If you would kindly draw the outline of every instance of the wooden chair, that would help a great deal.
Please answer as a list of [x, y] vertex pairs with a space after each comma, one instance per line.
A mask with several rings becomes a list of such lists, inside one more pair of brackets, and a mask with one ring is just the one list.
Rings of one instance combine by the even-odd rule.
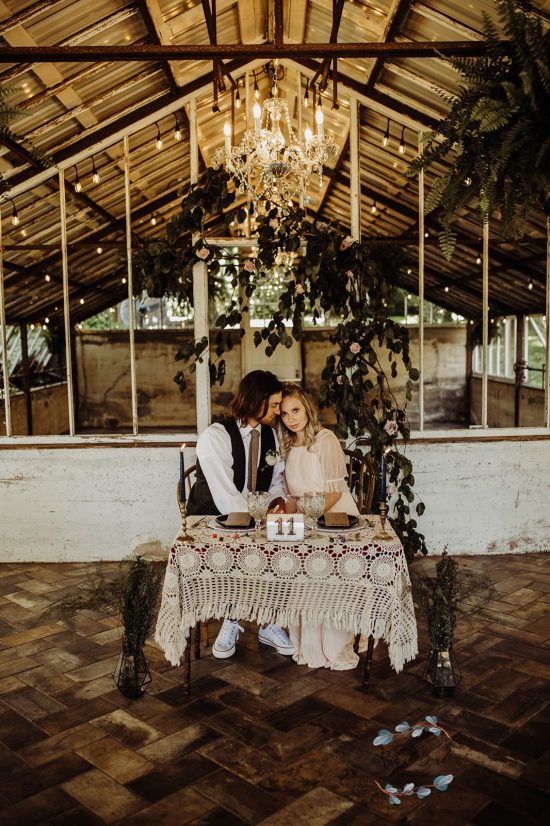
[[346, 459], [347, 481], [350, 489], [356, 500], [359, 513], [363, 515], [371, 512], [375, 486], [376, 478], [373, 465], [369, 457], [361, 452], [359, 449], [354, 450], [346, 449], [344, 451]]

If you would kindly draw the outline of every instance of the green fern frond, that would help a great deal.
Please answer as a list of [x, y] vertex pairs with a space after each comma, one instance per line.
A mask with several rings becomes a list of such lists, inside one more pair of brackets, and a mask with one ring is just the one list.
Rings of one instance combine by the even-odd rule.
[[449, 261], [452, 257], [456, 248], [457, 234], [450, 226], [445, 226], [439, 233], [438, 237], [439, 239], [440, 248], [445, 258]]

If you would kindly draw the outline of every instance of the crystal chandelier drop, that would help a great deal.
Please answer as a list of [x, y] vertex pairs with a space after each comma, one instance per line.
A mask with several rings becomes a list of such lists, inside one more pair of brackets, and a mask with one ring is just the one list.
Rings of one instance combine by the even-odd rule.
[[253, 110], [254, 127], [245, 131], [241, 144], [234, 147], [231, 143], [231, 123], [227, 120], [224, 125], [225, 146], [214, 154], [214, 167], [222, 165], [236, 179], [239, 193], [248, 193], [253, 202], [264, 199], [275, 205], [285, 209], [292, 205], [293, 198], [305, 196], [309, 181], [313, 173], [318, 173], [320, 185], [322, 184], [323, 164], [337, 151], [333, 138], [325, 136], [320, 96], [315, 111], [316, 135], [307, 125], [302, 139], [298, 139], [291, 126], [287, 101], [279, 97], [275, 72], [271, 97], [260, 106], [256, 89]]

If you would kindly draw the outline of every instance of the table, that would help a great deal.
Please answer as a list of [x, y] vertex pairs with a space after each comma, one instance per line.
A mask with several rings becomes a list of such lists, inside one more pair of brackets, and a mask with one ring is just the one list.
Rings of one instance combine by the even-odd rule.
[[[380, 528], [379, 517], [361, 518], [360, 528], [351, 532], [323, 534], [319, 539], [307, 539], [303, 542], [255, 542], [252, 535], [216, 530], [210, 517], [188, 518], [188, 530], [194, 541], [186, 543], [176, 541], [170, 550], [155, 634], [155, 639], [172, 665], [177, 666], [185, 652], [186, 663], [190, 664], [188, 638], [197, 623], [226, 616], [259, 624], [272, 623], [285, 627], [290, 623], [326, 623], [369, 637], [371, 659], [373, 639], [383, 639], [388, 645], [390, 662], [397, 673], [418, 653], [416, 624], [408, 569], [401, 543], [386, 522], [386, 528], [393, 537], [387, 541], [377, 541], [373, 537]], [[189, 681], [190, 674], [187, 668], [183, 679]]]

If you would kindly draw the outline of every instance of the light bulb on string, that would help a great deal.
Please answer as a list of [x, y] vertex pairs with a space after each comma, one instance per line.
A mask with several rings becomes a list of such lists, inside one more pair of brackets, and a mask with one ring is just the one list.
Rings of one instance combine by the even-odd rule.
[[399, 153], [403, 155], [405, 152], [405, 145], [404, 138], [405, 126], [403, 126], [402, 129], [401, 137], [399, 147], [398, 149]]
[[376, 215], [377, 211], [376, 203], [373, 199], [373, 202], [371, 208], [371, 213], [374, 215]]
[[476, 264], [479, 265], [481, 265], [482, 261], [481, 255], [478, 253], [476, 260]]
[[20, 221], [14, 201], [10, 199], [12, 204], [12, 218], [11, 216], [12, 225], [15, 226], [19, 225]]
[[528, 290], [532, 290], [534, 286], [532, 278], [530, 278], [528, 284]]
[[74, 191], [79, 194], [82, 190], [82, 186], [79, 177], [77, 165], [75, 165], [75, 176]]
[[387, 147], [389, 145], [390, 139], [390, 120], [388, 117], [386, 129], [383, 138], [382, 143], [383, 147]]
[[309, 79], [310, 78], [306, 79], [306, 84], [303, 103], [304, 103], [304, 107], [307, 108], [309, 107]]
[[163, 146], [163, 142], [161, 137], [160, 128], [158, 122], [155, 125], [157, 130], [157, 134], [155, 142], [156, 149], [159, 151], [162, 150]]
[[235, 107], [236, 109], [240, 109], [241, 105], [241, 100], [239, 86], [237, 85], [236, 93], [235, 98]]
[[176, 113], [174, 113], [175, 125], [174, 137], [176, 141], [181, 141], [182, 137], [182, 134], [180, 125], [178, 117]]
[[153, 212], [151, 216], [150, 222], [152, 226], [156, 226], [157, 222], [157, 218], [154, 212]]
[[96, 185], [100, 183], [100, 176], [97, 170], [94, 157], [92, 157], [92, 182]]

